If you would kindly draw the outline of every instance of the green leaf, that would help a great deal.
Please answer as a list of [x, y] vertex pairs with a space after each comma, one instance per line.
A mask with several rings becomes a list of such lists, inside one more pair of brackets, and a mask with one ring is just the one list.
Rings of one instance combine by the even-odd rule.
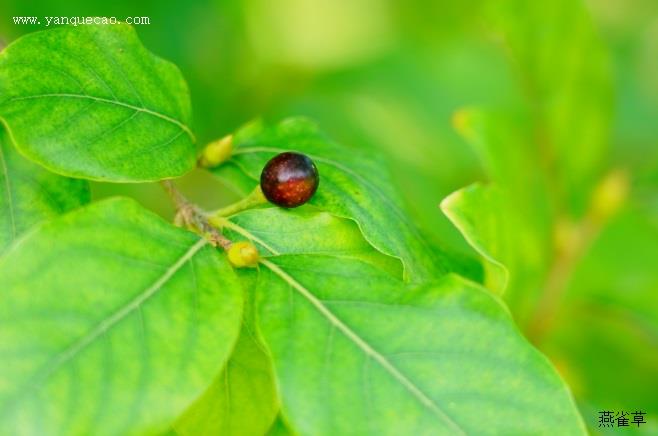
[[343, 257], [359, 259], [382, 269], [397, 277], [402, 277], [402, 265], [398, 259], [384, 254], [374, 249], [363, 237], [354, 221], [337, 217], [325, 212], [304, 208], [293, 211], [274, 207], [246, 211], [236, 215], [226, 222], [226, 233], [231, 240], [246, 239], [254, 241], [264, 256], [281, 255], [279, 254], [339, 255]]
[[174, 425], [175, 432], [181, 435], [230, 435], [234, 434], [249, 435], [264, 435], [270, 427], [276, 417], [279, 407], [271, 361], [254, 335], [247, 326], [243, 326], [240, 337], [230, 358], [223, 370], [203, 396], [196, 401]]
[[55, 172], [69, 176], [116, 182], [130, 182], [149, 181], [180, 176], [193, 168], [195, 160], [194, 137], [190, 129], [191, 110], [188, 87], [177, 67], [155, 56], [143, 47], [134, 30], [128, 25], [65, 27], [29, 34], [12, 43], [0, 55], [0, 114], [16, 146], [29, 158]]
[[258, 183], [261, 171], [267, 161], [276, 154], [286, 151], [297, 151], [312, 157], [320, 172], [320, 185], [310, 204], [338, 216], [355, 220], [368, 242], [387, 255], [398, 257], [403, 261], [406, 277], [416, 280], [441, 275], [456, 268], [444, 254], [433, 252], [413, 224], [402, 210], [397, 196], [387, 175], [387, 171], [378, 159], [354, 149], [346, 149], [331, 141], [321, 133], [313, 123], [304, 119], [288, 119], [273, 127], [251, 125], [236, 133], [234, 154], [229, 163], [214, 170], [215, 175], [223, 177], [224, 168], [231, 170], [237, 167], [252, 181], [252, 186]]
[[131, 200], [111, 199], [75, 211], [43, 225], [15, 246], [0, 261], [0, 296], [0, 434], [129, 434], [163, 432], [209, 386], [228, 358], [239, 332], [242, 309], [241, 288], [225, 257], [192, 233], [175, 228]]
[[[373, 255], [384, 256], [372, 247], [368, 256], [363, 237], [352, 222], [312, 208], [288, 210], [265, 208], [243, 212], [232, 217], [225, 224], [225, 233], [232, 239], [247, 238], [258, 244], [264, 257], [258, 270], [242, 270], [243, 282], [256, 296], [256, 323], [273, 361], [283, 408], [282, 413], [292, 430], [301, 434], [434, 434], [444, 432], [497, 433], [531, 432], [551, 428], [567, 433], [581, 434], [583, 427], [567, 388], [548, 363], [519, 333], [503, 305], [482, 288], [451, 274], [438, 285], [410, 288], [385, 259], [373, 260]], [[469, 419], [475, 414], [485, 417], [477, 420]]]
[[88, 202], [90, 197], [88, 182], [66, 178], [50, 173], [31, 163], [18, 154], [11, 144], [5, 131], [0, 126], [0, 255], [4, 252], [12, 243], [26, 231], [41, 221], [49, 219], [68, 211]]
[[501, 215], [492, 213], [501, 203], [499, 196], [500, 192], [492, 186], [483, 186], [479, 184], [474, 184], [453, 193], [441, 202], [441, 209], [463, 235], [468, 242], [480, 253], [484, 261], [485, 273], [485, 285], [490, 289], [499, 294], [503, 293], [507, 285], [508, 271], [501, 259], [505, 259], [506, 254], [509, 250], [510, 238], [510, 232], [505, 223], [507, 223]]
[[293, 427], [302, 434], [524, 434], [555, 432], [562, 434], [585, 434], [584, 427], [567, 388], [547, 361], [519, 333], [504, 306], [484, 289], [455, 275], [447, 275], [440, 282], [413, 289], [406, 288], [403, 282], [364, 262], [335, 256], [283, 255], [263, 261], [258, 282], [258, 316], [259, 328], [272, 354], [283, 403], [283, 411]]

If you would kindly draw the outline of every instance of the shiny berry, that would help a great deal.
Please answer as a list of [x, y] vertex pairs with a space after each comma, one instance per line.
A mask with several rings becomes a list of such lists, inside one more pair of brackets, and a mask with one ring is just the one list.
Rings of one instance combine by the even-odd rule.
[[265, 166], [261, 174], [260, 183], [263, 194], [272, 203], [285, 208], [294, 208], [306, 203], [313, 195], [317, 189], [319, 182], [319, 176], [317, 168], [310, 158], [302, 154], [291, 152], [284, 152], [271, 159]]

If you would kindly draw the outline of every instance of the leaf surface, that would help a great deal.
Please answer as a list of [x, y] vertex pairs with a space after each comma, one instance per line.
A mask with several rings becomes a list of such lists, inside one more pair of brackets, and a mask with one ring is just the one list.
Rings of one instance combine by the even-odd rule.
[[[265, 257], [258, 269], [245, 272], [255, 293], [257, 326], [272, 358], [282, 403], [282, 413], [291, 429], [300, 434], [437, 434], [542, 432], [549, 428], [568, 434], [583, 434], [583, 426], [568, 389], [547, 361], [521, 336], [503, 305], [483, 288], [449, 273], [439, 283], [412, 288], [385, 263], [343, 248], [358, 245], [359, 233], [342, 234], [335, 232], [342, 226], [331, 221], [341, 219], [322, 212], [307, 210], [280, 211], [266, 208], [249, 211], [232, 217], [227, 232], [231, 236], [241, 235], [258, 243]], [[296, 231], [295, 221], [314, 223], [325, 221], [325, 226], [309, 225], [312, 230], [305, 233]], [[279, 252], [274, 246], [286, 237], [294, 250]], [[269, 219], [273, 213], [280, 213], [276, 220]]]
[[505, 308], [483, 289], [455, 275], [445, 276], [440, 282], [406, 290], [404, 283], [361, 261], [325, 256], [284, 255], [262, 261], [258, 291], [258, 321], [261, 332], [272, 353], [282, 397], [284, 414], [300, 434], [491, 434], [546, 433], [548, 429], [564, 434], [584, 434], [584, 428], [568, 389], [547, 361], [519, 333]]
[[39, 222], [59, 215], [88, 202], [90, 194], [87, 182], [59, 176], [48, 172], [26, 160], [14, 149], [5, 131], [0, 126], [0, 255], [4, 252], [9, 246], [27, 230]]
[[131, 26], [121, 25], [65, 27], [29, 34], [15, 41], [0, 54], [0, 114], [16, 146], [29, 158], [49, 169], [64, 175], [105, 181], [124, 182], [150, 181], [180, 176], [193, 168], [195, 160], [194, 137], [190, 129], [191, 109], [188, 87], [177, 67], [155, 56], [144, 48]]
[[274, 422], [279, 406], [270, 359], [249, 327], [243, 326], [240, 337], [227, 364], [210, 387], [175, 424], [174, 428], [179, 435], [191, 435], [220, 434], [264, 435]]
[[287, 210], [276, 207], [269, 207], [242, 212], [232, 217], [226, 224], [226, 233], [232, 240], [247, 239], [255, 242], [264, 256], [285, 254], [334, 255], [362, 260], [390, 273], [396, 277], [402, 277], [402, 265], [399, 259], [385, 255], [374, 249], [363, 237], [354, 221], [334, 216], [329, 213], [310, 209]]
[[110, 199], [75, 211], [43, 225], [15, 246], [0, 261], [0, 356], [0, 434], [142, 434], [165, 431], [188, 405], [201, 395], [227, 360], [239, 332], [242, 309], [242, 296], [238, 281], [224, 257], [208, 244], [191, 233], [175, 228], [129, 199]]

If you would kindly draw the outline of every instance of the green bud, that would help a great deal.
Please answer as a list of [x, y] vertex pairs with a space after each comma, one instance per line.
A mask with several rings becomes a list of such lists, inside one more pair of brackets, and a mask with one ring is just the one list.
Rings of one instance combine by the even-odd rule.
[[233, 135], [228, 135], [220, 139], [209, 143], [204, 149], [198, 161], [198, 165], [203, 168], [214, 168], [230, 158], [233, 148]]
[[240, 241], [232, 244], [227, 253], [230, 262], [235, 268], [252, 267], [256, 266], [260, 258], [258, 251], [253, 243], [246, 241]]

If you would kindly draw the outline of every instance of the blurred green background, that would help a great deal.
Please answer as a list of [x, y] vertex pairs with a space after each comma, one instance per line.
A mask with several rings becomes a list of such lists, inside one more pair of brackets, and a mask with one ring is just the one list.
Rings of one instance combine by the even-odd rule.
[[[136, 27], [147, 48], [178, 65], [190, 84], [199, 145], [229, 133], [255, 117], [273, 121], [292, 115], [308, 115], [335, 139], [350, 146], [367, 148], [387, 158], [392, 174], [391, 183], [403, 192], [409, 211], [430, 240], [463, 256], [478, 256], [438, 208], [446, 195], [475, 181], [497, 183], [508, 197], [502, 204], [481, 212], [519, 225], [504, 258], [511, 278], [505, 298], [524, 332], [554, 362], [572, 388], [585, 419], [593, 432], [605, 432], [598, 427], [598, 411], [646, 411], [648, 422], [634, 432], [658, 435], [658, 3], [654, 0], [592, 0], [588, 2], [548, 0], [534, 2], [481, 0], [472, 2], [357, 0], [190, 0], [183, 2], [164, 0], [97, 2], [87, 1], [3, 0], [0, 4], [0, 40], [7, 42], [44, 26], [14, 25], [11, 16], [149, 16], [151, 24]], [[215, 207], [233, 200], [237, 194], [199, 171], [182, 180], [182, 189], [203, 206]], [[127, 193], [163, 215], [172, 213], [158, 185], [93, 185], [96, 197]], [[494, 128], [470, 126], [471, 141], [462, 138], [453, 125], [454, 112], [464, 107], [481, 107]], [[532, 332], [537, 320], [550, 319], [541, 335]]]

